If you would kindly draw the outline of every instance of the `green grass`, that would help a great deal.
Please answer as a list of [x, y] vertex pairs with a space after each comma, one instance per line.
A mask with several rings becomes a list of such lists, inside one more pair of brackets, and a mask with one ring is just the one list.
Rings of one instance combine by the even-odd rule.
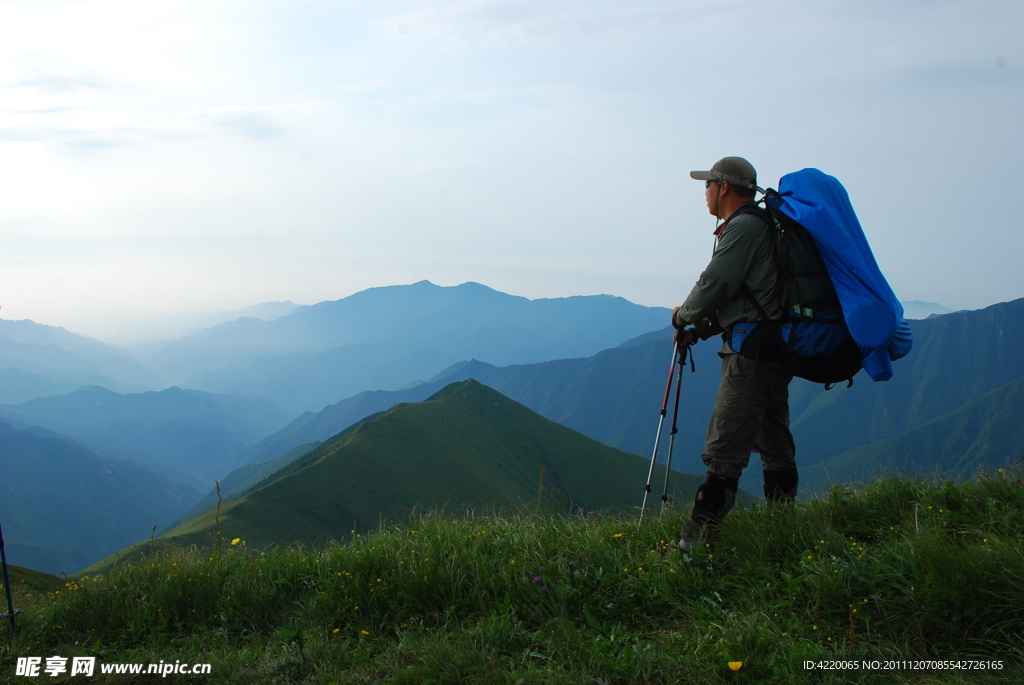
[[[172, 549], [105, 575], [75, 578], [51, 594], [18, 597], [24, 609], [18, 633], [0, 650], [0, 673], [13, 675], [15, 656], [98, 656], [100, 662], [186, 661], [212, 664], [212, 672], [195, 683], [475, 683], [508, 685], [542, 683], [973, 683], [1022, 682], [1024, 674], [1024, 483], [1007, 471], [961, 483], [889, 478], [860, 491], [833, 489], [825, 499], [770, 510], [759, 506], [729, 514], [718, 547], [686, 557], [666, 545], [685, 519], [680, 509], [647, 518], [638, 532], [636, 515], [567, 516], [542, 513], [465, 516], [422, 514], [403, 524], [316, 548], [286, 547], [263, 548], [226, 541], [220, 549]], [[1001, 660], [1001, 671], [883, 670], [805, 671], [804, 660]], [[112, 675], [92, 682], [151, 682]], [[187, 676], [170, 676], [161, 682], [190, 682]]]
[[[12, 587], [22, 593], [41, 592], [47, 592], [60, 588], [65, 581], [60, 577], [31, 569], [8, 564], [8, 573]], [[4, 584], [0, 582], [0, 589]], [[4, 580], [0, 575], [0, 581]]]

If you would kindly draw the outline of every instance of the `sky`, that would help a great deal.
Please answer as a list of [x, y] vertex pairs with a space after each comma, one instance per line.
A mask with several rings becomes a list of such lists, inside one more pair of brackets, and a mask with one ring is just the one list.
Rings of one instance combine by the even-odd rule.
[[900, 299], [936, 302], [953, 309], [974, 309], [1024, 296], [1024, 233], [1019, 205], [1024, 103], [1024, 4], [1014, 0], [810, 0], [734, 2], [563, 0], [433, 2], [269, 0], [223, 1], [0, 0], [0, 317], [54, 325], [116, 344], [135, 344], [171, 335], [188, 320], [268, 301], [315, 302], [338, 299], [367, 288], [429, 280], [445, 287], [472, 280], [529, 299], [609, 293], [649, 306], [680, 305], [710, 257], [715, 220], [706, 212], [703, 185], [688, 176], [726, 155], [743, 155], [757, 167], [761, 186], [775, 186], [783, 173], [814, 166], [839, 178], [848, 189], [879, 263]]

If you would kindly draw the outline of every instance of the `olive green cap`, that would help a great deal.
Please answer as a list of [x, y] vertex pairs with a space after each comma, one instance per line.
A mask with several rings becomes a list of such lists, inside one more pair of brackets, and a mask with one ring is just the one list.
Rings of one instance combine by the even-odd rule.
[[730, 156], [721, 159], [713, 165], [710, 171], [693, 171], [689, 174], [693, 179], [709, 181], [714, 180], [723, 180], [733, 184], [755, 190], [757, 189], [756, 176], [756, 170], [747, 160], [741, 157]]

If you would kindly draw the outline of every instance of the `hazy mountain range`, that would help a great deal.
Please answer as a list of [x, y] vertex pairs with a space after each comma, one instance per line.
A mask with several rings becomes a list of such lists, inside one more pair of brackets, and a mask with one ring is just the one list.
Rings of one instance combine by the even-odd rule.
[[[15, 434], [48, 438], [26, 441], [15, 454], [23, 462], [80, 475], [62, 485], [80, 490], [66, 503], [68, 493], [35, 489], [29, 499], [3, 507], [9, 538], [18, 530], [32, 530], [34, 539], [46, 541], [38, 551], [18, 547], [27, 565], [44, 565], [50, 570], [72, 571], [127, 538], [80, 535], [79, 525], [94, 525], [138, 537], [181, 516], [212, 483], [248, 461], [247, 453], [259, 439], [276, 432], [299, 412], [281, 408], [265, 397], [319, 398], [295, 404], [318, 407], [369, 387], [397, 387], [415, 380], [418, 374], [431, 375], [465, 356], [488, 356], [496, 360], [582, 354], [614, 344], [665, 320], [668, 311], [643, 307], [609, 296], [531, 301], [506, 295], [473, 283], [446, 289], [426, 283], [371, 290], [341, 301], [308, 307], [278, 306], [245, 312], [270, 319], [279, 314], [281, 322], [244, 318], [212, 327], [171, 347], [159, 358], [181, 373], [209, 373], [256, 390], [248, 397], [173, 387], [155, 391], [168, 383], [162, 373], [115, 348], [61, 329], [25, 321], [0, 321], [0, 396], [7, 401], [0, 414]], [[148, 479], [151, 509], [137, 509], [109, 491], [132, 492], [130, 482]], [[0, 472], [0, 489], [17, 498], [26, 487], [13, 473]], [[591, 325], [590, 335], [580, 336], [578, 328]], [[123, 529], [110, 518], [136, 526]]]
[[[535, 300], [504, 294], [473, 282], [445, 289], [425, 281], [411, 285], [369, 289], [341, 300], [304, 306], [289, 302], [267, 302], [213, 316], [190, 324], [195, 331], [171, 341], [134, 348], [135, 356], [101, 342], [56, 327], [0, 319], [0, 404], [17, 404], [38, 397], [63, 394], [87, 385], [97, 385], [124, 394], [174, 386], [270, 399], [291, 412], [314, 411], [364, 390], [397, 389], [419, 379], [429, 379], [452, 364], [473, 358], [498, 366], [589, 356], [665, 324], [668, 309], [643, 307], [609, 295]], [[934, 302], [903, 302], [909, 318], [922, 318], [950, 310]]]
[[[908, 432], [935, 420], [935, 429], [956, 425], [943, 417], [1024, 374], [1024, 299], [977, 310], [912, 322], [915, 339], [914, 352], [896, 364], [894, 379], [877, 384], [861, 373], [852, 387], [838, 386], [826, 391], [821, 386], [797, 379], [792, 383], [790, 403], [793, 429], [806, 493], [828, 485], [823, 469], [843, 453]], [[398, 391], [364, 392], [315, 412], [302, 415], [280, 431], [262, 440], [244, 456], [251, 465], [276, 459], [300, 445], [321, 442], [370, 413], [382, 411], [400, 402], [421, 401], [448, 383], [473, 377], [559, 423], [630, 453], [650, 456], [671, 355], [671, 328], [643, 335], [590, 357], [499, 367], [474, 360], [454, 365], [426, 383]], [[673, 466], [685, 472], [704, 472], [700, 456], [718, 382], [720, 341], [713, 339], [693, 347], [697, 373], [685, 372]], [[996, 466], [1011, 458], [990, 441], [959, 466], [958, 475], [967, 475], [971, 469]], [[942, 463], [916, 452], [899, 464], [931, 473]], [[760, 474], [756, 456], [742, 483], [753, 492], [759, 489]], [[997, 394], [985, 407], [1001, 402], [1014, 411], [1006, 397]], [[877, 470], [876, 461], [859, 459], [867, 473]]]
[[39, 426], [69, 437], [108, 459], [128, 459], [177, 481], [205, 492], [219, 478], [239, 464], [239, 456], [262, 437], [286, 424], [291, 415], [267, 400], [213, 394], [174, 387], [160, 392], [121, 394], [96, 386], [86, 386], [66, 395], [34, 399], [16, 406], [0, 406], [0, 420], [19, 427]]
[[269, 321], [288, 314], [302, 306], [290, 301], [274, 301], [260, 303], [239, 309], [223, 311], [207, 316], [180, 316], [150, 322], [147, 326], [139, 328], [129, 340], [133, 341], [122, 346], [137, 358], [143, 360], [148, 359], [168, 344], [182, 337], [213, 326], [243, 318], [253, 318]]
[[[27, 320], [15, 321], [0, 319], [0, 380], [13, 379], [17, 384], [17, 390], [0, 389], [0, 398], [10, 401], [30, 399], [69, 386], [79, 387], [89, 384], [101, 385], [115, 391], [130, 392], [154, 388], [163, 385], [160, 375], [128, 354], [104, 343], [69, 332], [62, 328], [42, 325]], [[11, 373], [13, 369], [22, 373]]]
[[199, 492], [131, 463], [106, 460], [78, 444], [40, 429], [19, 430], [0, 422], [0, 508], [2, 512], [7, 559], [12, 563], [54, 573], [75, 571], [151, 534], [154, 525], [170, 522], [198, 500]]
[[[228, 501], [238, 501], [325, 455], [340, 439], [345, 441], [400, 403], [422, 403], [453, 383], [470, 379], [554, 422], [648, 461], [669, 364], [671, 330], [665, 327], [668, 309], [642, 307], [611, 296], [526, 301], [471, 283], [447, 289], [425, 283], [372, 289], [343, 300], [310, 306], [276, 303], [247, 312], [269, 320], [243, 316], [177, 340], [143, 362], [98, 341], [32, 322], [0, 322], [0, 416], [19, 439], [18, 458], [61, 470], [60, 459], [75, 460], [79, 497], [49, 509], [26, 502], [50, 500], [20, 495], [27, 481], [0, 473], [0, 490], [36, 540], [51, 526], [53, 546], [16, 548], [42, 563], [75, 566], [111, 545], [123, 514], [146, 536], [155, 524], [168, 525], [192, 506], [197, 513], [217, 502], [210, 481], [220, 480]], [[862, 373], [852, 388], [838, 387], [826, 392], [819, 386], [795, 380], [791, 388], [791, 409], [804, 493], [822, 488], [830, 479], [872, 477], [882, 468], [908, 468], [966, 477], [979, 468], [994, 468], [1015, 458], [1023, 362], [1024, 299], [970, 312], [949, 313], [913, 321], [915, 350], [896, 365], [893, 381], [874, 384]], [[718, 379], [717, 339], [693, 347], [697, 373], [685, 372], [674, 468], [691, 473], [704, 472], [699, 457]], [[147, 478], [156, 499], [140, 511], [111, 492]], [[761, 491], [756, 456], [741, 485], [754, 493]], [[90, 538], [73, 527], [91, 521], [111, 534]], [[144, 390], [165, 387], [171, 377], [192, 389]], [[45, 497], [61, 503], [71, 496], [56, 489]], [[101, 512], [89, 509], [106, 500], [112, 504]], [[424, 503], [411, 495], [401, 506]], [[347, 508], [345, 515], [370, 516]]]
[[667, 309], [643, 307], [609, 295], [533, 300], [501, 293], [474, 282], [446, 288], [425, 281], [411, 285], [370, 289], [341, 300], [300, 308], [271, 322], [248, 318], [226, 323], [180, 339], [157, 353], [148, 363], [177, 384], [220, 393], [237, 393], [252, 397], [266, 397], [291, 410], [316, 410], [363, 390], [396, 389], [416, 379], [428, 378], [455, 362], [475, 357], [500, 365], [588, 355], [664, 324], [668, 317]]
[[668, 318], [668, 309], [646, 307], [607, 295], [532, 300], [503, 293], [473, 282], [446, 288], [424, 281], [410, 285], [369, 289], [340, 300], [299, 307], [289, 303], [265, 303], [248, 312], [265, 318], [246, 316], [218, 324], [173, 341], [142, 361], [100, 342], [59, 329], [22, 321], [0, 321], [0, 369], [11, 368], [35, 374], [35, 393], [26, 377], [20, 380], [21, 390], [4, 399], [13, 404], [71, 386], [98, 385], [123, 393], [178, 387], [269, 399], [294, 414], [323, 407], [364, 390], [396, 389], [416, 380], [428, 378], [456, 362], [474, 357], [497, 365], [586, 356], [663, 325]]

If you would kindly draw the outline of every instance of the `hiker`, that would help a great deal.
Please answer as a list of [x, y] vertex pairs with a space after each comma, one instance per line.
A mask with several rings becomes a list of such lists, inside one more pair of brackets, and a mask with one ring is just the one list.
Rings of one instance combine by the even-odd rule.
[[[723, 334], [721, 378], [716, 401], [706, 435], [702, 459], [708, 470], [696, 494], [690, 520], [683, 525], [679, 547], [683, 549], [716, 541], [718, 525], [734, 504], [740, 476], [748, 463], [751, 451], [759, 452], [764, 468], [764, 491], [769, 504], [794, 499], [798, 481], [794, 443], [789, 428], [788, 386], [793, 376], [778, 362], [737, 354]], [[710, 171], [691, 171], [691, 178], [705, 181], [705, 197], [709, 212], [721, 221], [714, 232], [716, 243], [711, 260], [683, 304], [673, 311], [674, 340], [681, 349], [717, 334], [727, 333], [734, 324], [762, 319], [740, 287], [746, 285], [757, 301], [765, 304], [765, 312], [773, 321], [781, 317], [778, 268], [774, 253], [775, 239], [767, 218], [758, 211], [751, 212], [757, 188], [756, 169], [741, 157], [725, 157], [714, 164]]]

